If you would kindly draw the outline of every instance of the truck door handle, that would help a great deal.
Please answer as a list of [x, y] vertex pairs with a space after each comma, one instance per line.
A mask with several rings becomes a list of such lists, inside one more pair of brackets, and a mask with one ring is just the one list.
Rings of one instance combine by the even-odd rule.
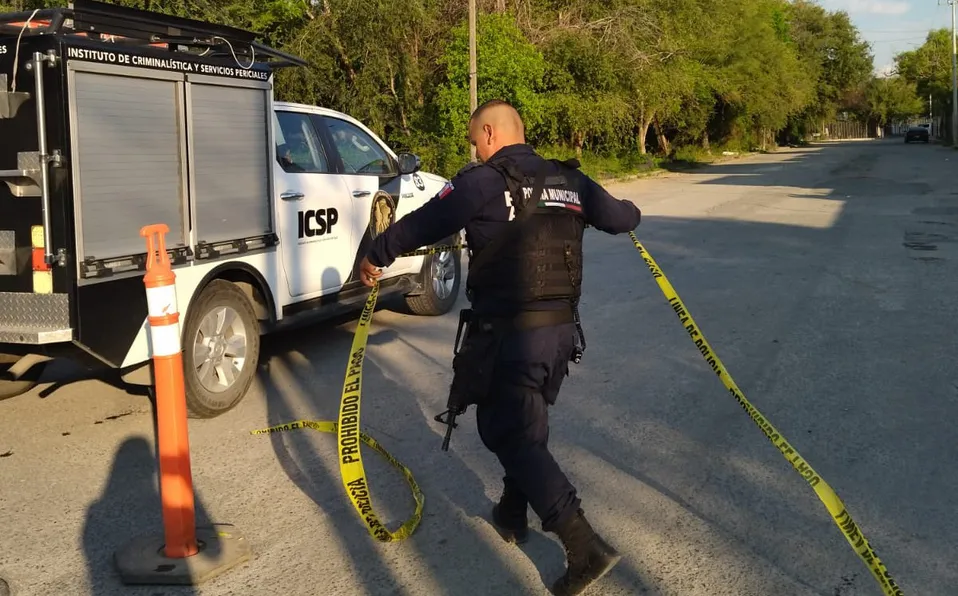
[[357, 198], [365, 197], [371, 195], [370, 191], [361, 190], [357, 190], [352, 192], [352, 195]]
[[284, 201], [298, 201], [304, 199], [304, 194], [300, 192], [296, 191], [288, 191], [281, 193], [280, 198]]

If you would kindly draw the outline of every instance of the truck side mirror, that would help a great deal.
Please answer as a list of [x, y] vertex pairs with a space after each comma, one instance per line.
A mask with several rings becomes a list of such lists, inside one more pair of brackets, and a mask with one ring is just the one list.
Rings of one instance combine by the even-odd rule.
[[418, 171], [421, 167], [421, 159], [417, 155], [409, 153], [402, 153], [398, 155], [399, 164], [399, 168], [402, 175], [407, 175]]

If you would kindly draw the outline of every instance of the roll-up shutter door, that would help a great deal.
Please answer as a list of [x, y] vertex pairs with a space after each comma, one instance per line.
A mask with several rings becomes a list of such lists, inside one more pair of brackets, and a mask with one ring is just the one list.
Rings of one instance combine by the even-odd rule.
[[82, 258], [102, 259], [142, 253], [146, 251], [145, 240], [138, 234], [143, 225], [166, 223], [170, 229], [167, 239], [168, 246], [174, 247], [185, 243], [184, 223], [185, 189], [182, 171], [181, 139], [182, 89], [175, 81], [78, 71], [74, 74], [75, 112], [75, 130], [76, 194], [80, 206]]
[[270, 211], [268, 127], [270, 123], [267, 110], [268, 91], [262, 88], [236, 87], [200, 83], [190, 78], [190, 86], [192, 179], [193, 183], [196, 233], [197, 242], [214, 242], [261, 236], [272, 231]]

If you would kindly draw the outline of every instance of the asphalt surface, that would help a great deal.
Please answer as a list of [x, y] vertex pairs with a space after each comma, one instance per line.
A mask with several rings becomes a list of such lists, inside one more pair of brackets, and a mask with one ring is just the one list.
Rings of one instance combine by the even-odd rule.
[[[900, 138], [793, 149], [610, 187], [617, 195], [637, 201], [645, 213], [638, 233], [743, 391], [838, 493], [898, 584], [907, 595], [953, 595], [958, 578], [954, 429], [958, 416], [958, 335], [954, 324], [958, 293], [958, 152], [935, 145], [904, 145]], [[112, 567], [112, 554], [137, 535], [162, 533], [150, 402], [62, 362], [52, 366], [35, 392], [0, 403], [0, 573], [15, 595], [440, 594], [542, 594], [564, 567], [563, 551], [555, 537], [536, 530], [522, 549], [502, 543], [485, 518], [500, 489], [501, 470], [479, 441], [470, 409], [446, 453], [439, 450], [443, 428], [431, 419], [444, 408], [457, 315], [421, 319], [384, 309], [375, 314], [363, 381], [362, 427], [411, 468], [426, 496], [424, 518], [411, 539], [386, 545], [372, 540], [342, 491], [332, 435], [310, 431], [253, 437], [249, 431], [300, 418], [335, 419], [355, 320], [268, 337], [255, 389], [237, 409], [215, 420], [190, 421], [192, 465], [198, 519], [233, 524], [253, 545], [253, 560], [197, 587], [122, 587]], [[684, 331], [627, 236], [613, 237], [589, 230], [582, 309], [589, 349], [568, 378], [552, 416], [551, 447], [579, 489], [592, 524], [625, 555], [622, 561], [590, 594], [865, 596], [882, 594], [817, 497], [725, 390]], [[375, 508], [392, 529], [414, 510], [403, 476], [370, 450], [363, 450]]]

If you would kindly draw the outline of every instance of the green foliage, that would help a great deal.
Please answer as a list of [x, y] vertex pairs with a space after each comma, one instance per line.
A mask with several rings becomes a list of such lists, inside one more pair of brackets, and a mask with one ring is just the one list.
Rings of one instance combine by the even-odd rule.
[[[692, 163], [710, 160], [719, 149], [746, 150], [768, 147], [776, 134], [799, 140], [842, 109], [882, 123], [915, 112], [915, 91], [943, 96], [950, 87], [950, 43], [946, 32], [933, 32], [923, 48], [899, 56], [900, 79], [873, 81], [871, 52], [844, 12], [831, 12], [808, 0], [538, 0], [478, 0], [478, 102], [500, 97], [513, 103], [525, 119], [528, 141], [551, 157], [579, 156], [587, 173], [603, 176], [650, 170], [663, 158]], [[120, 4], [236, 26], [258, 32], [262, 41], [308, 60], [309, 67], [280, 70], [275, 83], [277, 99], [321, 105], [357, 116], [396, 149], [418, 152], [426, 169], [450, 176], [468, 161], [469, 76], [467, 3], [457, 0], [206, 0], [112, 0]], [[63, 3], [54, 0], [0, 0], [0, 10], [23, 10]]]
[[893, 121], [902, 121], [922, 114], [926, 107], [924, 103], [919, 97], [916, 90], [916, 84], [908, 81], [900, 76], [885, 78], [875, 78], [864, 85], [858, 99], [858, 103], [855, 107], [857, 112], [866, 119], [874, 122], [882, 126]]
[[952, 46], [951, 31], [947, 29], [937, 29], [929, 32], [923, 45], [914, 50], [901, 53], [895, 57], [896, 69], [902, 82], [907, 82], [919, 96], [922, 106], [918, 113], [926, 113], [927, 106], [926, 102], [930, 96], [933, 110], [936, 115], [944, 117], [944, 129], [950, 141], [950, 124], [952, 109], [951, 62], [952, 56]]
[[[521, 114], [529, 135], [533, 135], [544, 119], [544, 101], [541, 92], [546, 69], [545, 59], [535, 46], [527, 40], [512, 18], [505, 14], [482, 14], [477, 20], [477, 99], [480, 104], [489, 99], [497, 98], [509, 101]], [[459, 164], [468, 161], [469, 78], [468, 25], [463, 23], [451, 29], [451, 38], [439, 60], [445, 72], [444, 81], [439, 85], [436, 96], [439, 132], [442, 137], [451, 141], [446, 147], [453, 152]]]
[[895, 60], [898, 73], [906, 80], [916, 85], [917, 92], [924, 96], [930, 94], [939, 101], [950, 101], [951, 89], [951, 32], [945, 28], [929, 32], [924, 45], [914, 50], [901, 53], [896, 56]]
[[828, 12], [820, 6], [807, 0], [796, 0], [788, 6], [789, 20], [789, 39], [796, 51], [807, 77], [814, 85], [814, 96], [806, 102], [801, 113], [790, 119], [789, 125], [792, 130], [804, 133], [819, 130], [825, 121], [832, 119], [840, 108], [844, 108], [849, 96], [872, 78], [873, 60], [868, 44], [859, 38], [859, 33], [844, 12]]

